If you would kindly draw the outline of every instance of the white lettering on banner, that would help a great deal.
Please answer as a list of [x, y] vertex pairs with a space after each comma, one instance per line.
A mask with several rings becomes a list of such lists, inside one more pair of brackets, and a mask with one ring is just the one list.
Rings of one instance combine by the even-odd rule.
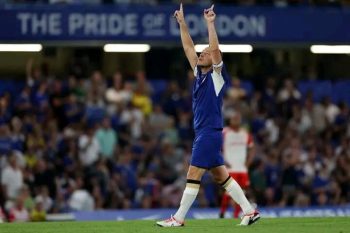
[[74, 13], [69, 15], [68, 24], [69, 30], [68, 28], [69, 34], [70, 35], [74, 35], [78, 29], [82, 28], [83, 24], [83, 15], [76, 13]]
[[35, 14], [33, 16], [32, 14], [31, 20], [32, 30], [32, 34], [36, 35], [39, 34], [46, 35], [47, 29], [47, 18], [46, 14], [39, 16]]
[[[232, 17], [225, 15], [218, 15], [216, 22], [216, 28], [218, 35], [224, 37], [232, 35], [239, 37], [254, 36], [264, 37], [266, 33], [266, 20], [264, 16], [258, 16], [236, 15]], [[202, 16], [197, 15], [193, 14], [186, 15], [186, 20], [190, 34], [193, 36], [203, 36], [207, 35], [207, 29]], [[172, 36], [176, 36], [180, 34], [177, 24], [176, 20], [170, 17], [170, 33]]]
[[142, 21], [142, 25], [144, 30], [143, 33], [146, 36], [162, 36], [166, 34], [166, 32], [164, 28], [165, 22], [165, 14], [147, 14], [143, 16]]
[[28, 22], [31, 16], [31, 14], [29, 13], [19, 13], [17, 16], [18, 20], [19, 19], [21, 23], [21, 34], [23, 35], [28, 33]]
[[137, 27], [137, 23], [138, 15], [136, 14], [126, 14], [125, 17], [125, 34], [128, 35], [132, 36], [133, 35], [137, 35], [138, 33]]
[[231, 19], [226, 15], [221, 15], [221, 16], [217, 18], [216, 22], [217, 32], [220, 36], [226, 36], [230, 35], [231, 31], [230, 29]]
[[49, 15], [49, 33], [52, 35], [60, 35], [62, 33], [61, 26], [61, 14], [55, 13]]
[[123, 28], [122, 22], [122, 17], [120, 15], [114, 14], [110, 16], [108, 22], [108, 30], [111, 35], [118, 35], [122, 32]]
[[106, 35], [108, 30], [107, 22], [107, 18], [108, 18], [106, 14], [101, 14], [101, 27], [100, 34], [102, 35]]
[[84, 30], [84, 35], [98, 35], [99, 33], [98, 27], [99, 17], [95, 14], [87, 14], [83, 17], [85, 17]]
[[187, 23], [189, 32], [191, 35], [207, 35], [207, 31], [204, 19], [203, 18], [203, 17], [196, 15], [191, 14], [186, 17], [186, 19]]
[[232, 29], [233, 33], [239, 37], [250, 36], [265, 36], [265, 29], [266, 27], [265, 22], [265, 18], [263, 17], [259, 17], [259, 19], [255, 16], [250, 16], [248, 17], [244, 15], [238, 15], [233, 18], [232, 23]]
[[59, 35], [62, 33], [61, 26], [61, 14], [58, 13], [44, 14], [18, 13], [17, 17], [21, 22], [21, 34], [23, 35], [27, 34], [38, 35]]
[[68, 26], [70, 35], [77, 34], [81, 30], [85, 36], [94, 35], [94, 36], [115, 35], [125, 34], [125, 35], [129, 36], [138, 35], [137, 24], [138, 14], [127, 14], [123, 15], [115, 14], [96, 14], [92, 13], [82, 14], [72, 13], [74, 14], [69, 15]]

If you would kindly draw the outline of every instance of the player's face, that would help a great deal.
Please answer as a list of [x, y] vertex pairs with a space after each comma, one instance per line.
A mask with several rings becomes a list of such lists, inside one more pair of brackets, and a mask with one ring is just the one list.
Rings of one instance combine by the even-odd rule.
[[204, 67], [208, 67], [212, 66], [212, 59], [210, 54], [209, 47], [206, 48], [200, 53], [198, 61], [198, 65]]

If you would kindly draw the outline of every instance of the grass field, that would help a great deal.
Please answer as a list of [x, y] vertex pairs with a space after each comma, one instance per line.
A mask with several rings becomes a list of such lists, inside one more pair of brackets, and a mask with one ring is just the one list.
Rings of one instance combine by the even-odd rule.
[[248, 233], [320, 233], [350, 233], [350, 218], [343, 217], [341, 218], [289, 218], [267, 219], [261, 219], [255, 224], [249, 227], [242, 227], [236, 226], [238, 220], [223, 219], [207, 220], [188, 220], [185, 227], [177, 228], [163, 228], [155, 226], [155, 221], [144, 220], [107, 222], [60, 222], [38, 223], [7, 224], [0, 224], [0, 233], [123, 233], [170, 232], [193, 233], [227, 233], [231, 232]]

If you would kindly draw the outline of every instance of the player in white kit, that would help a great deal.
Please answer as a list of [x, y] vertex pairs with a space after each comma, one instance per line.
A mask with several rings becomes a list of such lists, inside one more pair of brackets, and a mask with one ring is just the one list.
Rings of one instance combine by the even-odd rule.
[[[223, 129], [223, 152], [225, 163], [227, 167], [229, 174], [243, 189], [247, 189], [250, 183], [249, 181], [248, 168], [252, 161], [254, 153], [254, 143], [252, 135], [248, 132], [245, 128], [241, 127], [241, 116], [239, 112], [235, 112], [233, 116], [230, 118], [229, 125]], [[226, 211], [228, 205], [231, 199], [230, 196], [224, 193], [221, 203], [220, 212], [220, 217], [223, 218]], [[234, 218], [238, 218], [239, 214], [241, 210], [238, 204], [234, 204]]]

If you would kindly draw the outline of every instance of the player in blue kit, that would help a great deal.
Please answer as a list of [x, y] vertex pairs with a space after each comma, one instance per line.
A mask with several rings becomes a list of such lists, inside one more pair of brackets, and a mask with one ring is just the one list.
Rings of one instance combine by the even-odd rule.
[[196, 77], [193, 88], [192, 104], [194, 115], [194, 123], [195, 137], [193, 145], [191, 163], [187, 175], [187, 182], [178, 211], [168, 219], [156, 222], [158, 226], [167, 227], [175, 227], [184, 226], [184, 220], [187, 213], [198, 193], [201, 179], [206, 170], [211, 172], [215, 181], [219, 183], [242, 209], [244, 215], [240, 224], [244, 226], [250, 225], [257, 221], [260, 217], [259, 213], [253, 208], [245, 196], [241, 188], [234, 179], [230, 177], [224, 165], [224, 161], [221, 154], [223, 121], [221, 111], [223, 99], [223, 91], [229, 80], [229, 76], [223, 63], [216, 31], [214, 23], [216, 16], [213, 9], [214, 5], [210, 8], [204, 10], [204, 17], [207, 24], [209, 37], [209, 47], [205, 48], [198, 57], [195, 51], [194, 45], [188, 30], [184, 17], [182, 3], [179, 10], [175, 11], [174, 16], [179, 24], [183, 48]]

